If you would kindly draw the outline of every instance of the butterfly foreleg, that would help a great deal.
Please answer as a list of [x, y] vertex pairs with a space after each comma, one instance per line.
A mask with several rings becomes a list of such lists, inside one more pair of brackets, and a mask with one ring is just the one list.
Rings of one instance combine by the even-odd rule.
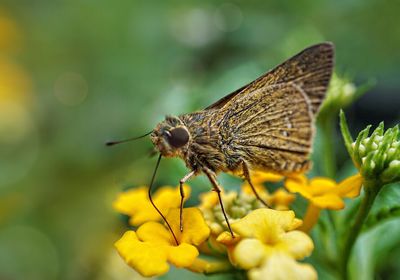
[[249, 168], [246, 162], [244, 161], [242, 161], [242, 165], [243, 175], [246, 181], [247, 181], [251, 188], [254, 194], [259, 201], [265, 206], [269, 208], [271, 208], [260, 196], [258, 193], [251, 180]]
[[184, 199], [185, 195], [183, 185], [184, 184], [194, 175], [195, 175], [195, 171], [194, 170], [184, 176], [179, 182], [180, 186], [180, 194], [181, 198], [180, 205], [180, 230], [182, 233], [183, 229], [183, 207]]
[[213, 190], [217, 193], [218, 197], [222, 212], [228, 228], [233, 239], [235, 237], [225, 211], [223, 203], [221, 196], [221, 188], [218, 183], [217, 181], [215, 172], [207, 168], [203, 168], [203, 171], [206, 175], [210, 181], [213, 186]]

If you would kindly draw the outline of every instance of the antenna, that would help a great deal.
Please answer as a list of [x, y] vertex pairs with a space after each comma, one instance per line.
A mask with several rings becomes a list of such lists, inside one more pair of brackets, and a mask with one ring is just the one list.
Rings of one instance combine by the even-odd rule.
[[107, 146], [111, 146], [119, 144], [124, 143], [135, 140], [145, 137], [151, 134], [154, 131], [151, 131], [147, 133], [138, 137], [135, 137], [122, 140], [116, 141], [109, 141], [104, 144]]

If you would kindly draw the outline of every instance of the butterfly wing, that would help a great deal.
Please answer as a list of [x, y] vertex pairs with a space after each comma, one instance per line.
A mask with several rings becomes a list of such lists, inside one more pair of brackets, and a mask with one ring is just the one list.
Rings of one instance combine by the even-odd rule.
[[269, 86], [253, 91], [246, 95], [243, 95], [225, 111], [222, 118], [216, 123], [219, 127], [223, 143], [227, 143], [225, 151], [227, 158], [237, 159], [245, 162], [253, 169], [259, 169], [285, 173], [305, 171], [309, 166], [309, 155], [311, 151], [313, 134], [313, 123], [314, 119], [311, 102], [302, 89], [294, 83], [287, 83]]
[[324, 98], [332, 73], [334, 62], [334, 47], [332, 43], [326, 42], [309, 47], [286, 61], [252, 82], [224, 97], [215, 103], [205, 109], [220, 109], [224, 107], [228, 107], [243, 95], [246, 95], [252, 92], [268, 86], [285, 83], [292, 83], [301, 88], [310, 101], [313, 114], [317, 113], [320, 105]]

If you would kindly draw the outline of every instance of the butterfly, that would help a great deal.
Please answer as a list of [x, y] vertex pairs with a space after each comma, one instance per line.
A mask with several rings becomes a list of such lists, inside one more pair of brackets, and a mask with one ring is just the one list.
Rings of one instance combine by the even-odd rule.
[[168, 116], [149, 133], [155, 148], [160, 154], [150, 185], [149, 192], [150, 201], [166, 223], [178, 244], [177, 240], [168, 222], [153, 202], [151, 195], [151, 189], [158, 166], [162, 157], [180, 157], [190, 171], [180, 180], [181, 208], [180, 223], [182, 232], [182, 211], [185, 194], [183, 184], [191, 178], [202, 173], [206, 175], [218, 196], [220, 205], [230, 232], [234, 236], [224, 209], [221, 197], [221, 189], [216, 176], [220, 172], [239, 174], [248, 182], [257, 198], [263, 203], [268, 206], [259, 196], [251, 180], [251, 172], [259, 170], [286, 175], [308, 171], [311, 166], [309, 157], [312, 149], [313, 137], [315, 133], [314, 125], [317, 113], [325, 97], [334, 66], [334, 45], [328, 41], [307, 48], [248, 84], [231, 93], [201, 111], [175, 116]]

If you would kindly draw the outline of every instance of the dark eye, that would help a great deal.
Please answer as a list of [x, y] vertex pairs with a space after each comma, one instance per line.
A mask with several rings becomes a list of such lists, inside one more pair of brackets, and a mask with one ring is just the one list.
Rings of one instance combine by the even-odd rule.
[[173, 129], [166, 134], [166, 137], [170, 145], [176, 148], [178, 148], [184, 146], [189, 140], [189, 135], [187, 130], [181, 127], [180, 127]]

